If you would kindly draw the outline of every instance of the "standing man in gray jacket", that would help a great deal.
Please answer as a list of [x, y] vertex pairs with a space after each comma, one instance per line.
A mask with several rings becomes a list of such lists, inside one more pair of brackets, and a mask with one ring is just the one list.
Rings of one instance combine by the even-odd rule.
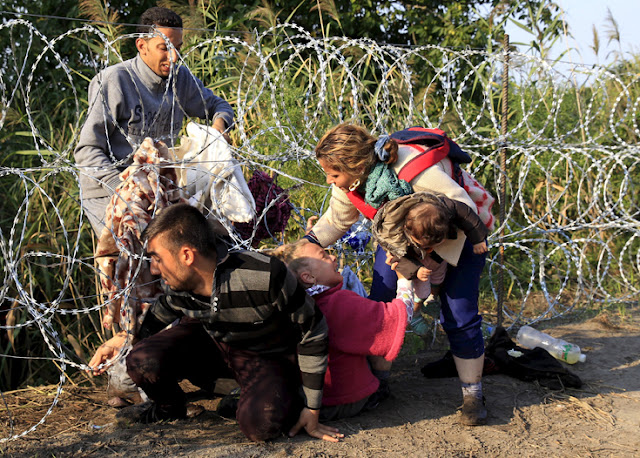
[[98, 237], [104, 225], [103, 221], [106, 207], [119, 181], [118, 174], [129, 165], [132, 154], [147, 136], [172, 146], [182, 127], [185, 116], [196, 117], [208, 120], [219, 131], [223, 133], [233, 126], [234, 113], [229, 104], [209, 89], [185, 67], [176, 65], [182, 41], [182, 18], [167, 8], [153, 7], [144, 12], [140, 18], [137, 32], [145, 35], [136, 39], [138, 54], [135, 58], [108, 67], [93, 78], [89, 86], [89, 111], [74, 153], [77, 164], [80, 169], [80, 184], [82, 191], [82, 204]]

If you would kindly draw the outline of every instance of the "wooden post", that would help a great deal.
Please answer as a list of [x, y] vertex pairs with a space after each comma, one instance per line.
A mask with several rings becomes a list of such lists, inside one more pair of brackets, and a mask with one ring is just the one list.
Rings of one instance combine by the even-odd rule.
[[505, 33], [503, 44], [503, 51], [504, 57], [502, 83], [502, 98], [501, 102], [502, 106], [501, 129], [500, 173], [499, 188], [499, 223], [501, 227], [498, 240], [499, 248], [498, 292], [497, 315], [497, 326], [501, 326], [503, 321], [504, 285], [504, 234], [506, 203], [506, 164], [507, 144], [508, 122], [508, 98], [509, 76], [509, 36]]

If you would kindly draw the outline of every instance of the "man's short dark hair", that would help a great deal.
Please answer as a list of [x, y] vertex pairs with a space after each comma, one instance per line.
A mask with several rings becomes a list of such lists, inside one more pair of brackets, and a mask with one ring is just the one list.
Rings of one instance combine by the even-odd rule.
[[183, 24], [181, 17], [176, 13], [170, 9], [159, 7], [153, 7], [146, 10], [140, 17], [137, 32], [147, 34], [152, 33], [155, 27], [165, 27], [182, 28]]
[[162, 234], [168, 234], [166, 240], [174, 250], [186, 245], [193, 248], [206, 258], [211, 259], [217, 259], [216, 243], [217, 237], [211, 225], [199, 210], [187, 204], [175, 204], [162, 210], [150, 222], [143, 232], [141, 237], [143, 242], [150, 240]]

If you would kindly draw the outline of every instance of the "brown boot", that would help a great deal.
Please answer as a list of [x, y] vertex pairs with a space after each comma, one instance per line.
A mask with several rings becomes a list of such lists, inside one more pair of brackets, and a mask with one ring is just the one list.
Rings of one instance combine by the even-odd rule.
[[107, 395], [109, 396], [108, 403], [112, 407], [119, 408], [126, 407], [132, 404], [138, 404], [143, 402], [142, 398], [137, 388], [133, 391], [126, 391], [116, 390], [109, 386], [107, 390]]
[[116, 414], [116, 420], [119, 425], [127, 427], [135, 423], [149, 424], [164, 421], [170, 421], [187, 418], [187, 405], [180, 405], [161, 406], [152, 401], [148, 401], [143, 403], [129, 406], [122, 409]]
[[204, 407], [198, 404], [189, 403], [187, 404], [186, 417], [189, 418], [194, 418], [198, 416], [204, 412]]
[[485, 425], [487, 422], [487, 411], [484, 398], [480, 399], [474, 396], [464, 396], [463, 403], [461, 410], [460, 422], [465, 425], [472, 426]]

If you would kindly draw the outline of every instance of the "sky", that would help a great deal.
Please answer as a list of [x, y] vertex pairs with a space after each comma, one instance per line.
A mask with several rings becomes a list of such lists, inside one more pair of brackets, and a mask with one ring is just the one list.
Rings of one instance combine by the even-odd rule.
[[[621, 51], [625, 54], [632, 52], [640, 54], [640, 0], [556, 0], [557, 4], [565, 11], [565, 19], [569, 26], [569, 30], [573, 37], [559, 39], [552, 51], [553, 57], [557, 57], [562, 50], [572, 47], [570, 54], [565, 54], [561, 60], [587, 64], [605, 64], [610, 62], [615, 58], [611, 51], [619, 51], [617, 42], [608, 43], [606, 36], [609, 26], [606, 20], [608, 7], [619, 26], [621, 39]], [[511, 43], [531, 40], [530, 36], [516, 26], [510, 25], [507, 29]], [[593, 43], [593, 24], [597, 28], [600, 39], [600, 51], [597, 57], [590, 47]]]

